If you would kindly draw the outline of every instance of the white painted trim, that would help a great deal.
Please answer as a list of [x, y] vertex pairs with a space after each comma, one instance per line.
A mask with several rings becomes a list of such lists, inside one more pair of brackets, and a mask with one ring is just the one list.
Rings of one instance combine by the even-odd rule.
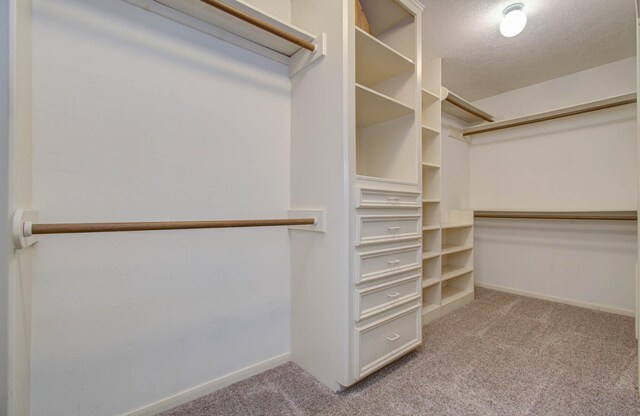
[[630, 310], [592, 303], [548, 295], [516, 289], [506, 287], [497, 285], [483, 283], [476, 281], [475, 286], [488, 289], [524, 296], [544, 300], [590, 309], [626, 316], [633, 317], [635, 316], [634, 310]]
[[214, 392], [225, 387], [286, 363], [291, 360], [291, 354], [288, 352], [242, 369], [205, 383], [160, 400], [131, 412], [123, 414], [123, 416], [151, 416], [176, 407]]

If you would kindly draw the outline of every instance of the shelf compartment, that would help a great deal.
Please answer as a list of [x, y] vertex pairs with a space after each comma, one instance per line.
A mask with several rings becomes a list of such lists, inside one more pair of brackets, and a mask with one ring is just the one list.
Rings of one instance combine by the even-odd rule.
[[441, 255], [447, 255], [465, 251], [474, 249], [473, 248], [473, 246], [469, 245], [465, 246], [463, 245], [447, 244], [443, 244]]
[[414, 113], [414, 109], [392, 98], [386, 96], [360, 84], [356, 84], [356, 124], [360, 127], [367, 127], [409, 115]]
[[[440, 169], [422, 169], [423, 189], [423, 196], [427, 199], [432, 199], [439, 198], [441, 190]], [[440, 220], [437, 222], [440, 223]]]
[[431, 252], [435, 253], [439, 252], [439, 250], [441, 243], [441, 234], [439, 229], [429, 230], [423, 231], [422, 236], [422, 244], [424, 252]]
[[441, 138], [439, 132], [434, 132], [422, 126], [422, 162], [425, 163], [436, 166], [441, 166]]
[[439, 283], [441, 281], [437, 278], [427, 278], [422, 280], [422, 287], [425, 288], [430, 287], [434, 285]]
[[442, 234], [442, 248], [444, 253], [445, 248], [452, 249], [456, 247], [473, 247], [473, 238], [472, 227], [464, 227], [462, 228], [451, 228], [443, 229]]
[[438, 169], [441, 167], [439, 166], [441, 165], [432, 163], [424, 162], [422, 164], [423, 168]]
[[370, 26], [371, 34], [381, 41], [400, 52], [411, 59], [415, 59], [416, 45], [415, 40], [416, 36], [415, 32], [422, 28], [416, 28], [414, 15], [404, 7], [394, 0], [361, 0], [361, 4]]
[[427, 231], [438, 230], [440, 229], [440, 226], [438, 225], [428, 225], [430, 226], [425, 226], [421, 229], [423, 229], [423, 231]]
[[[126, 1], [147, 11], [154, 13], [241, 47], [268, 57], [282, 63], [289, 63], [290, 58], [302, 48], [298, 45], [292, 43], [241, 20], [198, 0], [126, 0]], [[308, 42], [313, 42], [316, 36], [294, 26], [240, 0], [225, 0], [224, 3], [250, 16], [275, 27], [289, 34]]]
[[438, 102], [440, 99], [439, 95], [436, 94], [423, 88], [422, 91], [422, 103], [423, 107], [429, 106]]
[[439, 203], [436, 202], [432, 203], [427, 203], [423, 205], [423, 227], [437, 226], [439, 228], [441, 219], [440, 214], [440, 208]]
[[413, 61], [356, 26], [356, 82], [369, 87], [411, 71], [415, 71], [415, 65]]
[[467, 273], [467, 274], [453, 278], [441, 283], [442, 287], [441, 294], [441, 304], [445, 305], [473, 293], [473, 273]]
[[462, 228], [473, 227], [473, 223], [456, 224], [448, 223], [443, 223], [441, 227], [443, 229], [449, 229]]
[[423, 289], [423, 297], [422, 295], [423, 303], [423, 313], [427, 313], [432, 311], [440, 307], [441, 301], [441, 284], [439, 283], [434, 284], [436, 285], [432, 285]]
[[414, 184], [418, 182], [420, 168], [415, 159], [416, 141], [415, 118], [408, 116], [365, 127], [356, 127], [356, 175], [365, 177], [376, 178], [391, 181], [401, 181]]
[[423, 260], [426, 260], [436, 258], [440, 256], [440, 253], [438, 252], [423, 252], [422, 257]]
[[423, 204], [439, 204], [441, 202], [440, 199], [424, 199], [422, 200]]
[[459, 266], [455, 265], [442, 265], [442, 275], [441, 280], [444, 281], [469, 273], [473, 271], [472, 267]]
[[430, 286], [432, 285], [432, 282], [440, 282], [441, 263], [441, 259], [439, 256], [427, 260], [423, 260], [422, 267], [422, 275], [423, 287]]

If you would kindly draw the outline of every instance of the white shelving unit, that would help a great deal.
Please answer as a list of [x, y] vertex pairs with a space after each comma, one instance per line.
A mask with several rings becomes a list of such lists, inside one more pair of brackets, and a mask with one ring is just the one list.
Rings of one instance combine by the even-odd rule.
[[[441, 175], [442, 157], [442, 114], [447, 104], [444, 100], [449, 92], [445, 89], [441, 89], [441, 60], [436, 60], [426, 64], [423, 69], [422, 108], [423, 116], [422, 137], [423, 247], [422, 281], [423, 325], [473, 300], [474, 293], [473, 284], [473, 211], [460, 211], [442, 212], [440, 204], [442, 181]], [[442, 99], [433, 91], [443, 92]]]
[[[351, 385], [420, 346], [422, 341], [422, 236], [426, 230], [422, 230], [421, 155], [422, 119], [421, 63], [422, 5], [418, 0], [360, 0], [370, 26], [370, 34], [356, 26], [354, 1], [326, 2], [319, 8], [304, 0], [291, 0], [293, 23], [316, 33], [325, 32], [329, 45], [327, 58], [306, 68], [292, 85], [291, 202], [295, 208], [326, 205], [327, 232], [320, 237], [311, 233], [291, 234], [292, 314], [292, 360], [334, 391]], [[440, 247], [434, 243], [435, 256], [440, 256]], [[351, 23], [344, 31], [344, 21]]]

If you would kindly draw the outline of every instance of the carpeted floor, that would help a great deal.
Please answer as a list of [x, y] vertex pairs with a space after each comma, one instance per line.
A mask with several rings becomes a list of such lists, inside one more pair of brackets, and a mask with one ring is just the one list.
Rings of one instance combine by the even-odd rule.
[[250, 415], [558, 415], [564, 416], [576, 415], [640, 415], [640, 405], [635, 388], [637, 371], [633, 319], [605, 313], [478, 288], [475, 302], [424, 327], [424, 347], [389, 366], [343, 393], [334, 394], [291, 362], [164, 413], [163, 416]]

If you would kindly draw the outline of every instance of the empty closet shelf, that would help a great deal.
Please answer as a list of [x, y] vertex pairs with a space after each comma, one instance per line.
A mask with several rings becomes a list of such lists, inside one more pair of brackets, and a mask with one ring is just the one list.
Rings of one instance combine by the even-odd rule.
[[409, 115], [414, 113], [414, 109], [411, 108], [397, 100], [384, 95], [360, 84], [356, 84], [356, 124], [360, 127], [368, 127], [373, 125]]
[[397, 51], [365, 32], [356, 26], [356, 79], [358, 83], [365, 85], [375, 85], [400, 75], [414, 70], [415, 66], [414, 62]]
[[437, 257], [441, 254], [437, 252], [424, 252], [422, 256], [422, 259], [425, 260]]
[[470, 250], [474, 247], [470, 245], [456, 245], [447, 244], [443, 245], [441, 254], [444, 255], [451, 254], [464, 251]]
[[468, 267], [452, 265], [443, 265], [442, 268], [442, 275], [441, 280], [444, 281], [454, 278], [473, 271], [473, 267]]
[[432, 277], [430, 278], [424, 278], [422, 282], [422, 287], [425, 288], [430, 287], [438, 283], [439, 283], [440, 280], [437, 278]]
[[442, 289], [442, 305], [452, 302], [465, 296], [474, 292], [472, 289], [464, 289], [456, 287], [450, 286], [444, 286]]

